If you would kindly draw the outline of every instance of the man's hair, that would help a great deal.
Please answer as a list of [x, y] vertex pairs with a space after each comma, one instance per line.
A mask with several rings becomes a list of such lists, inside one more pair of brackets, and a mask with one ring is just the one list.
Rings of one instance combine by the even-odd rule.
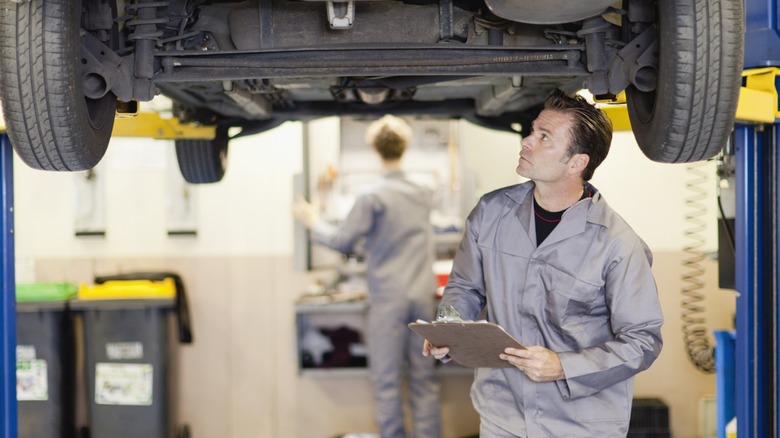
[[396, 160], [401, 158], [409, 143], [411, 136], [411, 128], [403, 119], [390, 115], [386, 115], [370, 124], [366, 134], [366, 140], [379, 154], [383, 160]]
[[607, 156], [612, 138], [612, 124], [603, 112], [579, 95], [571, 96], [566, 95], [562, 90], [556, 89], [546, 98], [544, 109], [562, 112], [571, 115], [573, 119], [573, 124], [570, 130], [571, 141], [568, 152], [570, 156], [577, 154], [585, 154], [589, 156], [589, 162], [582, 175], [583, 181], [589, 181], [592, 177], [595, 170]]

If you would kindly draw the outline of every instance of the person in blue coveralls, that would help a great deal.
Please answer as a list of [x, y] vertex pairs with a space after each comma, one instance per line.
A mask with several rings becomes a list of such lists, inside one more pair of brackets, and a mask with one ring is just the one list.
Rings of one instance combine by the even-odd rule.
[[[523, 138], [516, 172], [530, 181], [485, 194], [467, 218], [465, 235], [454, 259], [453, 267], [439, 309], [458, 313], [463, 320], [476, 319], [485, 308], [488, 320], [501, 326], [528, 348], [524, 349], [507, 348], [499, 357], [513, 366], [505, 368], [476, 368], [471, 393], [472, 402], [480, 417], [480, 438], [529, 437], [626, 437], [628, 430], [633, 394], [633, 376], [649, 367], [661, 352], [663, 316], [651, 267], [652, 256], [646, 244], [610, 206], [589, 181], [608, 153], [612, 135], [610, 119], [580, 96], [570, 97], [558, 89], [547, 97], [544, 108], [533, 124], [531, 134]], [[422, 355], [447, 360], [447, 346], [433, 346], [425, 342]]]
[[382, 438], [402, 438], [407, 436], [402, 405], [402, 387], [404, 364], [408, 365], [408, 392], [410, 396], [413, 431], [408, 435], [417, 438], [440, 438], [439, 384], [434, 373], [435, 360], [419, 355], [424, 341], [406, 326], [418, 319], [431, 320], [436, 314], [435, 297], [436, 285], [432, 268], [433, 258], [431, 215], [433, 199], [432, 190], [412, 181], [401, 167], [401, 159], [409, 143], [411, 132], [409, 125], [398, 117], [385, 116], [370, 125], [367, 134], [368, 141], [379, 155], [383, 166], [383, 175], [374, 185], [358, 196], [350, 212], [338, 226], [333, 226], [320, 218], [316, 207], [300, 198], [293, 205], [293, 216], [310, 229], [313, 241], [343, 253], [349, 253], [362, 240], [365, 255], [369, 305], [366, 331], [369, 368], [374, 388], [375, 418]]

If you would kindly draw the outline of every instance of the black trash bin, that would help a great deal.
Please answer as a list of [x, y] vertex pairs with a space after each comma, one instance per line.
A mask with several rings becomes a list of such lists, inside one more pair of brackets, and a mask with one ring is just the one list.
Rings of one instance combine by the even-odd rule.
[[[185, 436], [189, 433], [187, 428], [177, 428], [171, 416], [173, 406], [169, 390], [169, 316], [182, 305], [176, 297], [182, 296], [181, 279], [169, 277], [147, 279], [137, 278], [131, 275], [98, 278], [94, 287], [81, 286], [77, 300], [72, 301], [72, 307], [83, 320], [85, 377], [89, 400], [89, 435], [94, 438], [168, 438]], [[179, 340], [188, 344], [192, 339], [189, 327], [189, 317], [185, 315], [186, 326], [180, 333]], [[188, 313], [185, 309], [177, 314]]]
[[71, 438], [75, 436], [75, 386], [74, 381], [75, 359], [75, 341], [72, 321], [68, 309], [68, 300], [76, 294], [77, 286], [66, 283], [34, 283], [16, 285], [17, 327], [16, 366], [18, 413], [18, 438]]

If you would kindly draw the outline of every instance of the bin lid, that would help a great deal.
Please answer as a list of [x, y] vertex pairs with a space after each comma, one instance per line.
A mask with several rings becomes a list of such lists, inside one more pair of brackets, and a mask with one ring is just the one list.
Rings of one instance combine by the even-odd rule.
[[175, 307], [175, 299], [171, 298], [137, 299], [139, 298], [127, 299], [81, 299], [75, 298], [69, 302], [69, 308], [75, 311], [131, 311], [140, 310], [147, 311], [151, 310], [168, 312]]
[[73, 283], [26, 283], [16, 284], [16, 289], [15, 293], [17, 302], [39, 302], [66, 301], [77, 294], [77, 288]]
[[90, 286], [82, 284], [78, 291], [78, 300], [132, 300], [136, 299], [147, 300], [159, 299], [166, 300], [175, 299], [176, 295], [176, 287], [173, 278], [166, 278], [160, 281], [142, 280], [117, 280], [107, 281], [101, 284]]

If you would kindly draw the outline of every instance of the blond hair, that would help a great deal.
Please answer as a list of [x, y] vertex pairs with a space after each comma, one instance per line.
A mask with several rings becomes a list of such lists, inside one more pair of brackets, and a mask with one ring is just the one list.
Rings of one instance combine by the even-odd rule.
[[403, 119], [390, 115], [386, 115], [370, 124], [366, 134], [366, 142], [370, 144], [379, 154], [383, 160], [396, 160], [401, 158], [409, 143], [411, 136], [411, 128]]

